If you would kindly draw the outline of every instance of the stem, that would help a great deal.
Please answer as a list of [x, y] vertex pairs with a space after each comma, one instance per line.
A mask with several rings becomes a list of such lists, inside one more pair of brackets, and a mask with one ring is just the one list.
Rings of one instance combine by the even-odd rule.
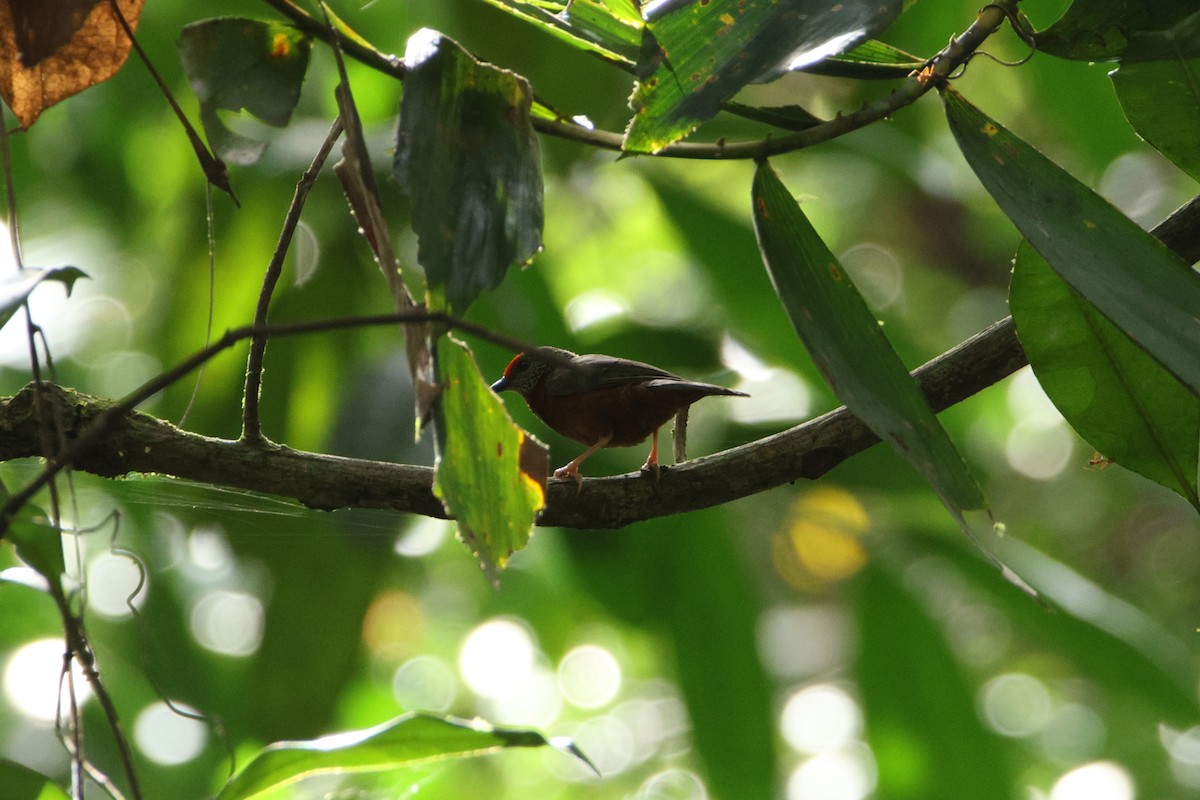
[[[343, 128], [340, 115], [334, 122], [308, 168], [298, 182], [273, 254], [264, 276], [254, 318], [254, 325], [259, 328], [266, 328], [271, 298], [282, 272], [284, 259], [289, 248], [307, 197]], [[267, 338], [265, 332], [252, 336], [247, 364], [243, 403], [243, 420], [242, 439], [251, 443], [265, 443], [259, 414], [262, 374]]]

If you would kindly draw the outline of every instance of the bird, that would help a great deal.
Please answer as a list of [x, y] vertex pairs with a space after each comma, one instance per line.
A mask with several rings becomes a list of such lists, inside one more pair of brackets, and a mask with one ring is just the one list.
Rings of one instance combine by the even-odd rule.
[[658, 430], [673, 416], [706, 396], [749, 396], [743, 392], [712, 384], [691, 381], [646, 363], [600, 354], [581, 355], [556, 347], [542, 346], [516, 354], [491, 389], [496, 392], [511, 390], [521, 395], [535, 415], [557, 433], [588, 446], [584, 452], [554, 473], [555, 478], [571, 478], [577, 483], [577, 493], [582, 490], [583, 477], [578, 470], [583, 461], [602, 448], [634, 446], [653, 436], [651, 450], [642, 470], [658, 472]]

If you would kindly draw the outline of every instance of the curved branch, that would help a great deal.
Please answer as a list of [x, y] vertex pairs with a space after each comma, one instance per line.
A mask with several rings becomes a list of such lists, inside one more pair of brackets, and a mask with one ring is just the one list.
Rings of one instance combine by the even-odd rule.
[[[341, 457], [200, 436], [138, 411], [112, 418], [113, 403], [46, 383], [43, 400], [62, 424], [74, 467], [108, 478], [134, 473], [153, 473], [292, 498], [307, 506], [327, 510], [350, 507], [387, 509], [445, 518], [445, 510], [432, 492], [433, 472], [431, 468]], [[646, 519], [720, 504], [803, 478], [812, 479], [879, 441], [860, 420], [842, 408], [779, 434], [664, 470], [657, 482], [638, 473], [588, 480], [578, 496], [573, 482], [552, 482], [539, 524], [578, 528], [615, 528]], [[916, 374], [932, 405], [938, 411], [962, 401], [1021, 367], [1026, 362], [1009, 318], [925, 365]], [[13, 397], [0, 400], [0, 461], [40, 455], [34, 388], [30, 385]], [[99, 426], [104, 430], [76, 449], [81, 435]]]

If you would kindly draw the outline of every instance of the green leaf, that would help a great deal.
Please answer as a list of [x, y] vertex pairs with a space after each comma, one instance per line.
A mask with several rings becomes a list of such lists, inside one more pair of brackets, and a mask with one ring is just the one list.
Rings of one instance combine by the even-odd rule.
[[981, 508], [984, 503], [979, 487], [843, 267], [838, 263], [768, 163], [759, 164], [753, 183], [754, 220], [763, 258], [776, 289], [796, 329], [836, 396], [883, 440], [888, 442], [928, 481], [961, 524], [963, 510]]
[[756, 107], [730, 101], [725, 104], [724, 110], [738, 115], [744, 118], [774, 126], [785, 130], [800, 131], [822, 124], [825, 120], [815, 116], [802, 107], [797, 105], [769, 107]]
[[0, 280], [0, 328], [7, 324], [37, 286], [45, 280], [51, 280], [63, 283], [69, 296], [76, 280], [90, 277], [77, 267], [66, 266], [48, 269], [25, 268]]
[[310, 45], [308, 38], [293, 26], [278, 22], [238, 18], [215, 18], [184, 26], [177, 44], [182, 66], [200, 102], [200, 118], [214, 151], [229, 162], [244, 165], [254, 164], [266, 148], [266, 144], [237, 134], [227, 128], [218, 115], [219, 110], [246, 111], [268, 124], [279, 127], [286, 125], [297, 102], [308, 64]]
[[1016, 136], [998, 125], [951, 89], [943, 93], [951, 129], [967, 161], [1004, 212], [1027, 239], [1066, 282], [1197, 395], [1200, 390], [1200, 277], [1173, 252], [1104, 200]]
[[548, 450], [513, 423], [499, 397], [488, 388], [467, 346], [447, 335], [438, 340], [436, 365], [443, 392], [435, 411], [439, 452], [434, 490], [456, 520], [461, 537], [476, 553], [486, 571], [494, 580], [497, 569], [503, 569], [510, 555], [528, 543], [535, 516], [544, 503], [548, 469]]
[[65, 571], [65, 563], [61, 534], [58, 529], [41, 521], [32, 520], [23, 510], [19, 518], [12, 522], [7, 533], [8, 538], [13, 542], [19, 557], [27, 564], [48, 580], [52, 586], [58, 586]]
[[507, 748], [556, 746], [591, 764], [571, 742], [550, 741], [535, 731], [496, 728], [486, 724], [413, 712], [367, 730], [340, 733], [310, 741], [278, 742], [260, 751], [218, 794], [217, 800], [245, 800], [313, 775], [379, 772], [405, 769], [438, 761], [487, 755]]
[[1036, 33], [1035, 39], [1038, 51], [1064, 58], [1088, 61], [1114, 60], [1124, 54], [1132, 36], [1140, 32], [1164, 30], [1176, 24], [1195, 7], [1177, 0], [1075, 0], [1062, 17], [1049, 27]]
[[833, 5], [821, 0], [711, 0], [705, 3], [665, 4], [650, 17], [638, 64], [639, 81], [629, 102], [635, 114], [626, 133], [624, 149], [630, 152], [655, 152], [690, 133], [700, 123], [714, 116], [739, 90], [752, 81], [774, 77], [789, 69], [798, 69], [847, 50], [887, 26], [901, 12], [902, 0], [849, 0]]
[[489, 4], [502, 9], [517, 17], [533, 23], [558, 38], [609, 61], [631, 69], [640, 50], [642, 21], [629, 3], [599, 2], [595, 0], [575, 0], [571, 2], [530, 2], [526, 0], [484, 0]]
[[3, 797], [7, 800], [69, 800], [69, 795], [49, 778], [22, 765], [0, 758], [0, 784], [3, 788]]
[[479, 62], [456, 43], [434, 31], [425, 28], [409, 38], [405, 59], [408, 70], [402, 100], [394, 169], [397, 180], [413, 202], [412, 225], [419, 238], [418, 259], [425, 269], [430, 287], [446, 298], [452, 311], [463, 312], [481, 292], [497, 287], [510, 265], [527, 263], [540, 249], [543, 214], [539, 147], [530, 119], [532, 93], [527, 81], [519, 75]]
[[1194, 179], [1200, 180], [1200, 92], [1200, 12], [1189, 17], [1164, 34], [1134, 35], [1119, 69], [1110, 74], [1125, 116], [1140, 136]]
[[858, 656], [855, 672], [865, 708], [867, 740], [878, 767], [877, 796], [893, 800], [937, 798], [971, 798], [975, 800], [1014, 800], [1013, 779], [1006, 768], [1004, 743], [979, 720], [971, 689], [939, 626], [922, 605], [895, 575], [871, 560], [858, 581], [857, 626], [859, 633]]
[[1198, 676], [1188, 644], [1148, 615], [1048, 555], [1013, 538], [1005, 538], [1001, 554], [1039, 591], [1051, 610], [992, 578], [985, 563], [947, 538], [915, 533], [927, 548], [948, 560], [966, 579], [969, 585], [986, 592], [1012, 626], [1072, 660], [1077, 669], [1115, 695], [1132, 695], [1154, 708], [1154, 713], [1172, 724], [1191, 726], [1200, 714], [1200, 703], [1194, 690]]
[[925, 66], [925, 60], [893, 46], [876, 40], [868, 40], [849, 51], [834, 56], [804, 68], [803, 71], [817, 74], [865, 80], [903, 78]]
[[1022, 243], [1017, 253], [1010, 294], [1010, 306], [1022, 344], [1041, 386], [1074, 429], [1104, 456], [1180, 494], [1200, 511], [1200, 500], [1197, 496], [1197, 470], [1200, 445], [1200, 400], [1067, 285], [1028, 243]]

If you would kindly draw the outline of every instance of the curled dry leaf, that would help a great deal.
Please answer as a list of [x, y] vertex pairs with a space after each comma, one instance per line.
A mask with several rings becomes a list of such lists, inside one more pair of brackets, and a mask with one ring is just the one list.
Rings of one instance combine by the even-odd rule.
[[135, 29], [145, 0], [90, 0], [0, 0], [0, 94], [14, 112], [23, 128], [28, 128], [47, 108], [114, 75], [124, 64], [132, 44], [117, 16], [117, 7], [131, 29]]

